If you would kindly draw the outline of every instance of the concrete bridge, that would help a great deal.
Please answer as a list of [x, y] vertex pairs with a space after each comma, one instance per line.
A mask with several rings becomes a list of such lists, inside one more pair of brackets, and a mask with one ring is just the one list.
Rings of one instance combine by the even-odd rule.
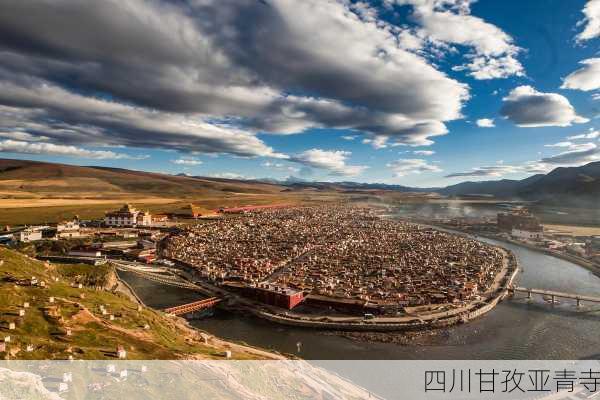
[[221, 302], [221, 299], [216, 297], [212, 297], [210, 298], [186, 304], [165, 309], [166, 313], [178, 316], [192, 313], [210, 308]]
[[551, 297], [552, 304], [558, 298], [564, 298], [576, 300], [578, 308], [580, 306], [582, 301], [596, 303], [600, 303], [600, 297], [589, 296], [569, 293], [548, 290], [536, 289], [532, 288], [514, 287], [509, 287], [508, 291], [514, 294], [516, 292], [527, 293], [527, 298], [531, 298], [533, 294], [537, 294]]

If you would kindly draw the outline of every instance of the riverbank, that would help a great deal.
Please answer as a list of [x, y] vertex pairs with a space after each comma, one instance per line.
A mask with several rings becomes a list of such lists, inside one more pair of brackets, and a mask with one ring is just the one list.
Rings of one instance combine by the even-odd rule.
[[490, 235], [485, 235], [478, 233], [473, 233], [489, 239], [496, 240], [515, 245], [524, 247], [530, 250], [535, 251], [554, 257], [567, 261], [580, 266], [593, 273], [595, 276], [600, 277], [600, 265], [581, 258], [560, 252], [554, 251], [525, 243], [504, 238], [501, 238]]
[[[485, 314], [490, 311], [502, 300], [507, 296], [508, 292], [506, 288], [511, 284], [518, 271], [516, 260], [511, 253], [506, 250], [507, 254], [507, 265], [503, 275], [497, 285], [496, 293], [486, 300], [453, 310], [442, 313], [425, 315], [413, 315], [401, 317], [376, 317], [367, 321], [361, 317], [350, 317], [316, 316], [307, 314], [295, 314], [287, 312], [283, 315], [275, 312], [269, 312], [266, 307], [262, 305], [258, 306], [237, 296], [237, 301], [243, 301], [242, 305], [238, 304], [232, 307], [225, 305], [220, 306], [233, 311], [246, 313], [270, 322], [282, 325], [320, 330], [370, 332], [405, 332], [445, 328], [456, 324], [468, 322]], [[223, 290], [212, 286], [213, 294]]]
[[142, 306], [147, 307], [142, 300], [137, 294], [133, 288], [125, 281], [120, 277], [118, 272], [115, 268], [114, 272], [116, 280], [116, 284], [113, 290], [119, 292], [123, 294], [129, 298], [134, 302]]
[[[463, 323], [467, 323], [488, 313], [501, 301], [508, 296], [507, 287], [511, 284], [518, 271], [516, 260], [513, 259], [513, 265], [509, 272], [506, 283], [496, 295], [468, 310], [461, 310], [451, 315], [415, 322], [392, 322], [393, 318], [375, 318], [370, 320], [342, 321], [327, 321], [306, 317], [293, 318], [293, 317], [269, 313], [261, 310], [251, 309], [247, 310], [255, 316], [278, 324], [301, 328], [308, 328], [322, 330], [360, 332], [408, 332], [432, 330], [446, 328]], [[418, 317], [414, 317], [410, 320], [420, 319]], [[334, 319], [326, 317], [324, 319]]]
[[[597, 329], [600, 318], [600, 308], [591, 306], [576, 308], [574, 303], [564, 302], [559, 305], [549, 305], [541, 296], [528, 300], [520, 296], [508, 296], [482, 318], [436, 330], [401, 332], [364, 332], [334, 331], [300, 328], [278, 324], [256, 317], [246, 311], [232, 312], [230, 308], [215, 310], [213, 317], [189, 321], [192, 326], [232, 342], [245, 343], [265, 349], [273, 349], [283, 354], [293, 354], [304, 359], [325, 360], [346, 360], [367, 359], [371, 360], [410, 359], [426, 360], [465, 359], [573, 359], [594, 357], [600, 345]], [[519, 261], [519, 272], [514, 281], [514, 285], [596, 296], [600, 296], [600, 279], [575, 264], [512, 244], [506, 244]], [[197, 300], [196, 295], [182, 289], [160, 285], [133, 275], [126, 275], [127, 280], [146, 303], [159, 309]], [[503, 246], [500, 242], [491, 241], [492, 245]]]
[[445, 328], [456, 324], [468, 322], [485, 314], [493, 309], [507, 295], [507, 291], [518, 270], [517, 262], [513, 254], [509, 250], [499, 247], [505, 254], [505, 260], [503, 268], [498, 274], [495, 282], [485, 295], [486, 299], [467, 303], [461, 307], [451, 308], [455, 306], [449, 304], [443, 311], [426, 314], [411, 314], [395, 317], [375, 316], [369, 319], [363, 317], [351, 316], [317, 315], [284, 311], [243, 297], [225, 290], [221, 287], [208, 283], [199, 276], [197, 268], [177, 259], [170, 258], [181, 270], [179, 276], [185, 279], [202, 285], [212, 296], [228, 297], [229, 301], [221, 306], [231, 310], [246, 313], [273, 323], [301, 328], [306, 328], [322, 330], [368, 332], [405, 332]]
[[[277, 352], [273, 352], [246, 344], [227, 341], [193, 326], [184, 318], [173, 316], [166, 316], [178, 324], [185, 331], [184, 338], [186, 341], [191, 340], [200, 341], [207, 346], [216, 349], [228, 351], [232, 351], [234, 354], [239, 353], [250, 356], [248, 358], [270, 360], [285, 360], [292, 357], [283, 355]], [[119, 275], [118, 271], [114, 271], [117, 282], [117, 287], [115, 291], [122, 293], [143, 307], [155, 309], [147, 306], [131, 285]], [[195, 355], [191, 354], [182, 358], [196, 359]], [[160, 312], [162, 310], [154, 309]], [[143, 277], [142, 274], [137, 276]]]
[[457, 233], [479, 236], [485, 238], [501, 242], [523, 247], [528, 249], [567, 261], [582, 267], [591, 272], [596, 276], [600, 278], [600, 265], [582, 258], [561, 252], [559, 252], [544, 248], [520, 241], [513, 240], [499, 235], [493, 235], [488, 233], [461, 229], [455, 226], [440, 224], [432, 224], [426, 221], [412, 218], [404, 220], [421, 224], [435, 228], [448, 230]]

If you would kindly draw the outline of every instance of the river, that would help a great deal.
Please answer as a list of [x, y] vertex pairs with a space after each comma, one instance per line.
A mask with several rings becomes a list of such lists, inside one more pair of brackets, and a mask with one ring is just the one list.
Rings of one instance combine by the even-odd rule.
[[[434, 337], [429, 345], [401, 345], [389, 343], [370, 343], [357, 341], [308, 329], [280, 326], [252, 317], [218, 310], [213, 317], [191, 322], [194, 326], [223, 338], [242, 342], [286, 353], [295, 354], [307, 359], [555, 359], [600, 358], [600, 336], [597, 331], [600, 326], [600, 305], [586, 305], [578, 310], [568, 299], [553, 307], [538, 296], [530, 302], [520, 295], [500, 304], [488, 314], [467, 324], [457, 326], [443, 331]], [[480, 239], [489, 243], [501, 245], [513, 251], [524, 271], [517, 276], [516, 282], [521, 286], [600, 296], [600, 279], [588, 271], [572, 263], [517, 246], [488, 239]], [[122, 273], [123, 278], [128, 281], [147, 305], [158, 308], [162, 308], [195, 300], [200, 295], [190, 291], [164, 286], [138, 277], [132, 274]]]

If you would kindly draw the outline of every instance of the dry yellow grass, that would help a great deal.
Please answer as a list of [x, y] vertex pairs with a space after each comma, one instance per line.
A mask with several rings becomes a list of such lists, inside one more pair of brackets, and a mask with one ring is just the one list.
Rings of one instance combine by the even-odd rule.
[[204, 215], [209, 215], [222, 207], [232, 207], [254, 205], [277, 204], [313, 204], [338, 200], [344, 197], [336, 194], [315, 194], [291, 193], [274, 195], [270, 194], [254, 194], [224, 193], [217, 196], [210, 196], [191, 199], [181, 199], [150, 197], [89, 198], [54, 198], [0, 199], [0, 226], [7, 225], [37, 224], [52, 223], [71, 219], [76, 215], [83, 219], [94, 219], [102, 217], [105, 212], [117, 209], [127, 202], [141, 209], [148, 210], [152, 213], [162, 213], [177, 212], [191, 203], [195, 204]]
[[548, 224], [544, 224], [545, 230], [550, 231], [555, 231], [559, 233], [564, 233], [576, 236], [587, 236], [600, 235], [600, 227], [594, 227], [576, 226], [568, 225]]
[[46, 198], [24, 199], [0, 199], [0, 208], [27, 208], [46, 207], [69, 206], [78, 205], [76, 206], [111, 204], [128, 203], [145, 204], [166, 204], [178, 202], [178, 199], [149, 197], [138, 198], [134, 197], [123, 197], [125, 198], [111, 199], [92, 199], [70, 198]]

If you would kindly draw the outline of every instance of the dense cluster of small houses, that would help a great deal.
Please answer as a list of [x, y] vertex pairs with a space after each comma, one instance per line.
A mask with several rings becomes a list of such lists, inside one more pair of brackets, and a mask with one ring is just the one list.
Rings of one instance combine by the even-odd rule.
[[180, 234], [169, 237], [164, 243], [164, 255], [196, 267], [202, 276], [212, 281], [233, 282], [259, 287], [266, 282], [285, 288], [292, 288], [308, 293], [335, 298], [364, 300], [375, 304], [418, 305], [470, 300], [488, 289], [502, 268], [505, 255], [501, 250], [478, 241], [403, 222], [380, 218], [373, 209], [344, 206], [320, 206], [271, 209], [190, 227]]

